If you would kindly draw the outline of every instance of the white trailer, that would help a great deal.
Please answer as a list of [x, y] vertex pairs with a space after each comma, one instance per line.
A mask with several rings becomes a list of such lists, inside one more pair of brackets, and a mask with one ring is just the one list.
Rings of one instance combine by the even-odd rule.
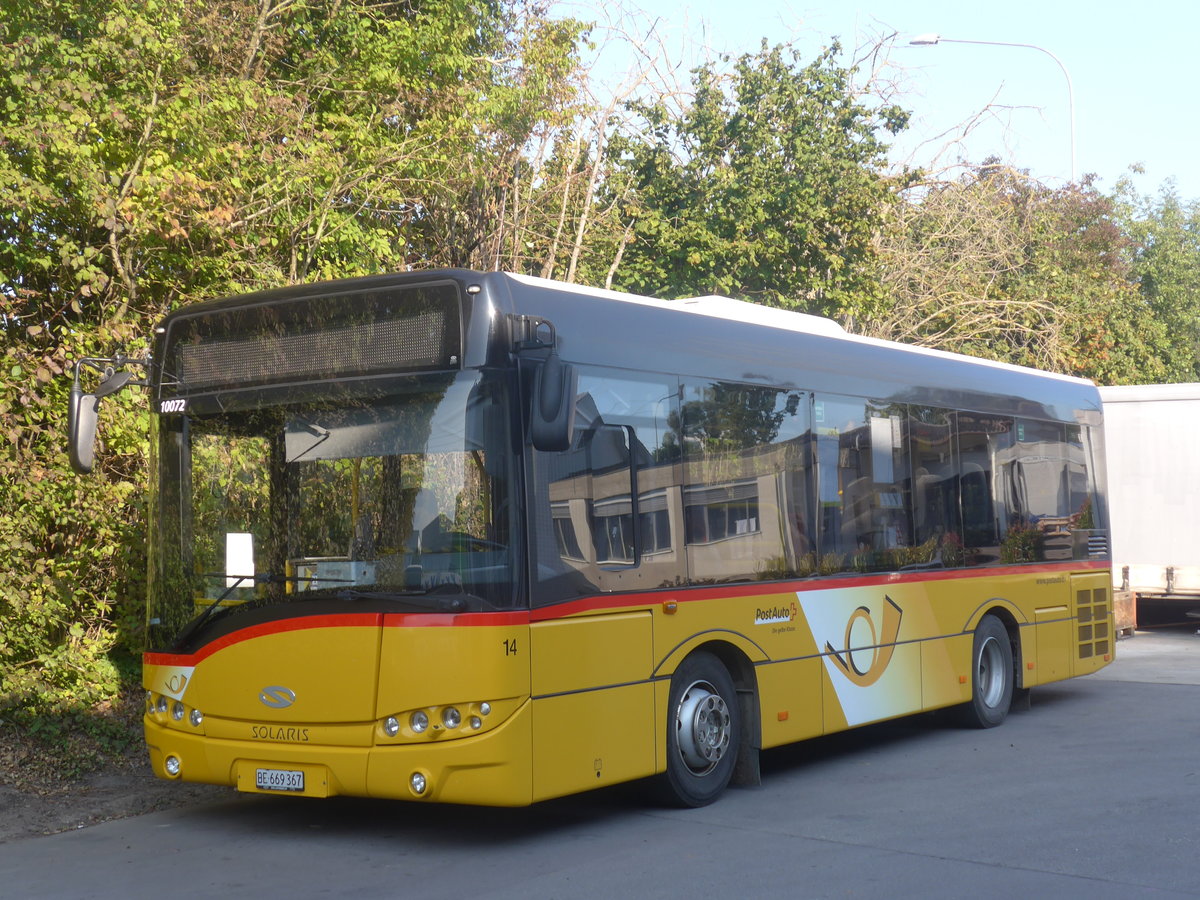
[[1200, 498], [1200, 383], [1100, 388], [1104, 411], [1114, 588], [1134, 592], [1141, 619], [1150, 608], [1170, 610], [1178, 620], [1200, 608], [1200, 516], [1197, 511]]

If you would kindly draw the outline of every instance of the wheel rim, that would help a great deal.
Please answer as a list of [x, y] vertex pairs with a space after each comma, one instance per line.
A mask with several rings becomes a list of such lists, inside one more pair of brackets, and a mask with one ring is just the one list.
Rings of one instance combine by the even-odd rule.
[[677, 711], [676, 724], [679, 752], [684, 762], [695, 775], [703, 775], [714, 770], [729, 749], [731, 720], [729, 709], [725, 701], [709, 682], [695, 681], [682, 693]]
[[989, 636], [981, 647], [978, 659], [977, 681], [981, 701], [988, 708], [998, 707], [1004, 694], [1007, 676], [1004, 670], [1004, 658], [998, 639]]

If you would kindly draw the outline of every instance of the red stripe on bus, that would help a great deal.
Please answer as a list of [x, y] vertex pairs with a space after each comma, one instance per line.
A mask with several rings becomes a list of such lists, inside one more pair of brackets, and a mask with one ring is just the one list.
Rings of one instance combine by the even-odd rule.
[[690, 587], [617, 596], [601, 594], [533, 610], [530, 616], [531, 622], [540, 622], [608, 609], [635, 608], [658, 604], [667, 600], [683, 603], [742, 597], [752, 597], [860, 587], [952, 580], [989, 579], [1019, 575], [1033, 576], [1044, 573], [1064, 573], [1087, 570], [1105, 570], [1110, 567], [1108, 562], [1075, 560], [1058, 563], [1035, 565], [1025, 564], [997, 567], [857, 575], [843, 578], [830, 577], [766, 583], [742, 582], [726, 586]]
[[742, 582], [726, 586], [700, 587], [682, 587], [676, 590], [617, 594], [598, 594], [533, 610], [504, 613], [378, 613], [334, 614], [277, 620], [242, 629], [223, 636], [192, 654], [145, 653], [143, 659], [147, 665], [193, 665], [230, 645], [264, 636], [308, 629], [338, 627], [455, 627], [518, 626], [564, 618], [591, 612], [640, 608], [670, 600], [678, 603], [873, 586], [950, 580], [985, 579], [1022, 575], [1108, 569], [1110, 564], [1099, 561], [1067, 561], [1062, 563], [899, 573], [775, 582], [768, 584]]
[[332, 614], [282, 619], [255, 625], [226, 634], [192, 654], [146, 653], [143, 657], [144, 664], [155, 665], [193, 665], [222, 649], [244, 641], [264, 636], [311, 629], [339, 627], [380, 627], [384, 613], [354, 613], [350, 614]]
[[385, 614], [383, 627], [469, 627], [492, 626], [517, 626], [530, 624], [530, 614], [525, 611], [506, 613], [393, 613]]

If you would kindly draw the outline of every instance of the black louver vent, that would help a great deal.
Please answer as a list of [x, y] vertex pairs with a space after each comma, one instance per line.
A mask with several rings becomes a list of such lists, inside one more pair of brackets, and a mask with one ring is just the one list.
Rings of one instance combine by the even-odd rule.
[[1110, 592], [1107, 588], [1077, 590], [1076, 597], [1076, 607], [1078, 626], [1078, 653], [1080, 660], [1108, 654], [1112, 648]]

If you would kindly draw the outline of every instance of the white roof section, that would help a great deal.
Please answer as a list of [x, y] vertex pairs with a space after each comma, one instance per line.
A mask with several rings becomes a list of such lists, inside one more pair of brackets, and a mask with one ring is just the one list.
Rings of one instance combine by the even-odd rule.
[[1043, 377], [1076, 384], [1093, 385], [1090, 380], [977, 357], [849, 333], [832, 319], [762, 305], [716, 295], [711, 295], [679, 300], [666, 300], [512, 273], [503, 273], [508, 277], [529, 285], [555, 291], [573, 293], [610, 300], [708, 316], [725, 320], [761, 325], [777, 329], [834, 338], [869, 346], [885, 347], [937, 358], [969, 361], [977, 365], [1007, 372], [1035, 373]]
[[724, 319], [764, 325], [785, 330], [839, 337], [844, 337], [848, 334], [840, 324], [830, 318], [770, 307], [759, 304], [717, 295], [706, 295], [697, 297], [668, 301], [671, 307], [698, 314]]
[[1106, 404], [1126, 402], [1167, 401], [1179, 401], [1200, 400], [1200, 383], [1180, 383], [1125, 386], [1100, 386], [1099, 390], [1102, 401]]
[[534, 286], [623, 302], [692, 313], [727, 320], [763, 325], [785, 330], [839, 337], [850, 336], [840, 324], [829, 318], [770, 307], [764, 305], [717, 295], [708, 295], [675, 300], [666, 300], [513, 273], [504, 273], [514, 280]]

